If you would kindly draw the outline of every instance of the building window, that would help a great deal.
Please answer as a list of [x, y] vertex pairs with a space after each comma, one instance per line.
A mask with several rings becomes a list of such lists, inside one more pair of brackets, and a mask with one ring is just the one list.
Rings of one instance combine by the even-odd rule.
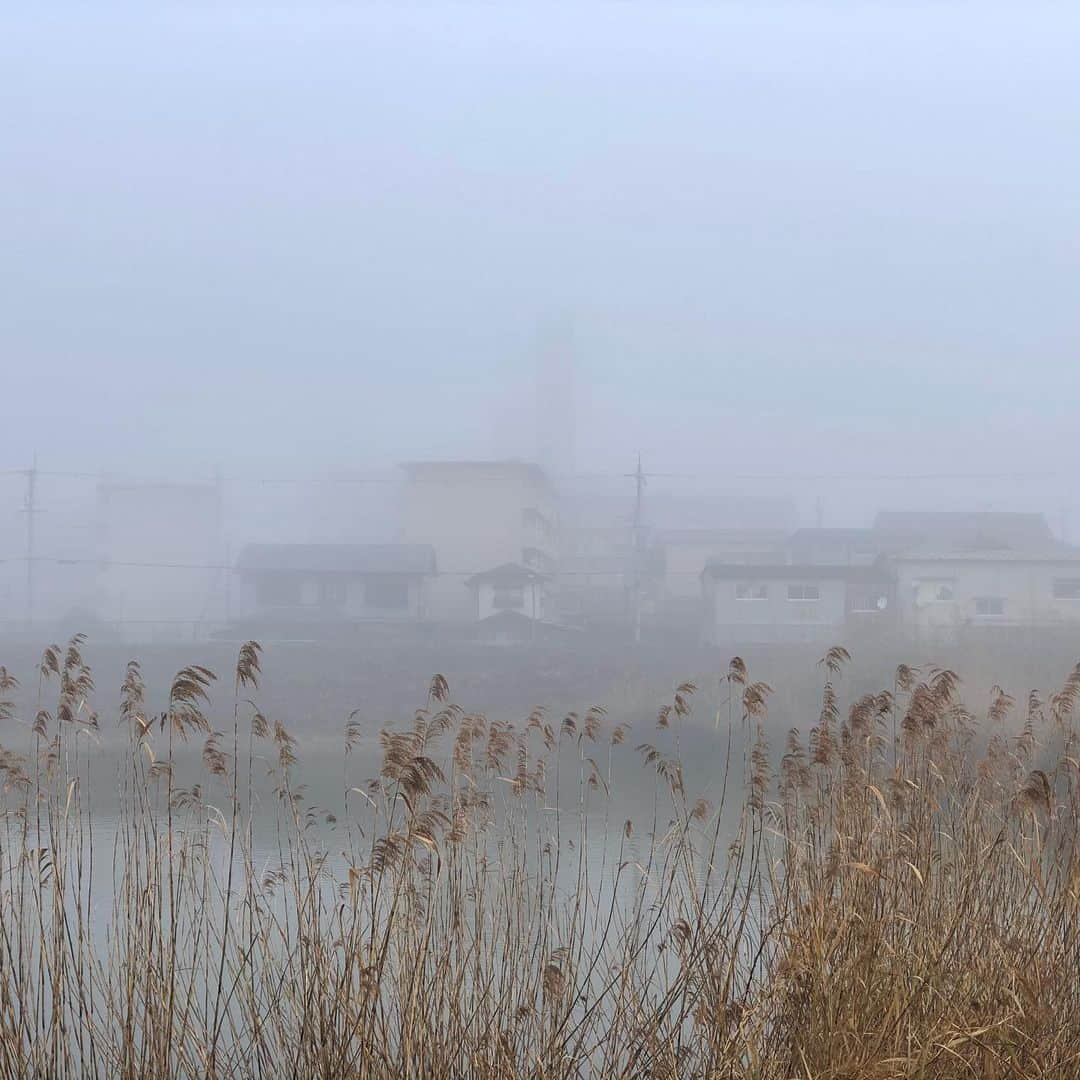
[[1053, 597], [1056, 599], [1066, 599], [1071, 600], [1080, 599], [1080, 578], [1068, 578], [1066, 579], [1055, 579], [1053, 583]]
[[499, 610], [519, 610], [525, 606], [524, 587], [517, 587], [496, 587], [493, 592], [492, 606]]
[[952, 602], [955, 598], [954, 582], [948, 581], [922, 580], [915, 584], [916, 600], [920, 603], [939, 603]]
[[742, 582], [737, 582], [735, 586], [735, 598], [741, 600], [765, 600], [768, 596], [768, 591], [767, 587], [764, 583]]
[[818, 584], [789, 584], [787, 591], [787, 597], [789, 601], [816, 601], [820, 599], [820, 593]]
[[258, 577], [256, 581], [256, 604], [261, 607], [284, 607], [299, 606], [301, 602], [301, 582], [299, 577], [287, 574], [266, 574]]
[[336, 608], [344, 608], [347, 598], [347, 582], [343, 579], [330, 577], [319, 580], [318, 585], [318, 599], [320, 606]]
[[878, 586], [864, 586], [853, 586], [850, 595], [850, 611], [857, 613], [875, 613], [884, 612], [888, 607], [888, 596], [886, 590]]
[[1005, 602], [1003, 597], [978, 597], [975, 601], [975, 611], [976, 615], [990, 617], [1005, 615]]
[[409, 605], [409, 588], [407, 583], [387, 581], [370, 581], [365, 583], [364, 590], [365, 605], [370, 608], [389, 610], [400, 610], [407, 609]]

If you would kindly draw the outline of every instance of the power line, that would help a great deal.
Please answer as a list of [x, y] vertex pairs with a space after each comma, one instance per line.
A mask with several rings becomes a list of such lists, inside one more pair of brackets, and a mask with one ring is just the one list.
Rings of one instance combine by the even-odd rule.
[[[32, 562], [66, 566], [95, 566], [101, 569], [120, 568], [220, 570], [243, 572], [236, 564], [222, 563], [194, 563], [118, 560], [103, 558], [44, 556], [35, 556]], [[626, 569], [608, 569], [599, 568], [583, 570], [560, 570], [552, 572], [551, 577], [589, 577], [610, 576], [627, 577], [629, 573]], [[345, 571], [328, 571], [325, 567], [291, 568], [275, 571], [269, 568], [268, 572], [284, 572], [300, 574], [349, 573]], [[490, 567], [467, 570], [436, 570], [432, 576], [456, 576], [467, 577], [486, 572]], [[699, 576], [699, 572], [690, 570], [667, 570], [664, 576], [679, 575]], [[0, 559], [0, 563], [21, 563], [27, 561], [27, 556], [9, 556]], [[366, 576], [358, 571], [357, 576]]]
[[[649, 472], [650, 477], [667, 479], [757, 481], [879, 481], [884, 480], [907, 481], [968, 480], [1028, 480], [1036, 478], [1058, 478], [1072, 475], [1069, 469], [1039, 469], [1026, 471], [888, 472], [756, 472], [734, 473], [718, 470], [714, 472]], [[629, 475], [615, 472], [562, 473], [567, 479], [617, 479]]]
[[[224, 621], [207, 618], [182, 619], [172, 618], [145, 618], [141, 619], [101, 617], [95, 616], [96, 620], [106, 624], [175, 625], [201, 625]], [[0, 625], [21, 625], [20, 620], [14, 619], [0, 619]]]
[[[987, 471], [874, 472], [758, 472], [730, 473], [719, 470], [711, 472], [650, 472], [649, 477], [663, 479], [746, 481], [929, 481], [950, 480], [1019, 481], [1071, 476], [1070, 469], [1048, 469]], [[378, 483], [396, 479], [399, 474], [395, 468], [363, 470], [329, 470], [317, 474], [295, 475], [283, 474], [222, 476], [222, 482], [232, 484]], [[108, 483], [125, 482], [153, 484], [205, 483], [210, 484], [211, 480], [197, 480], [104, 471], [94, 472], [58, 469], [52, 470], [36, 469], [38, 477], [58, 477], [93, 480]], [[620, 479], [628, 475], [612, 471], [582, 472], [556, 474], [567, 479]], [[24, 476], [31, 470], [18, 468], [0, 470], [0, 476]]]
[[32, 471], [38, 476], [81, 478], [98, 480], [102, 478], [103, 473], [97, 473], [57, 470], [43, 470], [34, 466], [29, 469], [23, 468], [0, 470], [0, 476], [25, 476]]

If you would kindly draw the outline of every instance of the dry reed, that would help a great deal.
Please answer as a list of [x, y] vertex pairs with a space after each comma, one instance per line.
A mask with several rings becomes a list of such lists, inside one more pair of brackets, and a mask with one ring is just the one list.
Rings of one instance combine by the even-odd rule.
[[[178, 672], [161, 711], [150, 711], [138, 664], [128, 665], [119, 717], [127, 743], [118, 780], [121, 811], [109, 856], [96, 838], [88, 741], [107, 737], [90, 705], [94, 687], [78, 639], [43, 653], [31, 716], [20, 716], [17, 681], [0, 667], [0, 715], [7, 738], [24, 719], [29, 745], [0, 751], [5, 813], [0, 845], [0, 1072], [6, 1076], [723, 1077], [727, 1078], [1064, 1077], [1080, 1075], [1080, 861], [1076, 852], [1080, 763], [1073, 725], [1080, 666], [1047, 702], [1033, 693], [1022, 709], [997, 686], [983, 715], [965, 709], [952, 671], [899, 667], [893, 688], [841, 705], [844, 649], [825, 654], [821, 708], [806, 742], [792, 730], [778, 760], [769, 753], [763, 727], [770, 687], [754, 682], [737, 657], [720, 680], [713, 801], [688, 790], [679, 746], [697, 688], [682, 684], [637, 747], [600, 707], [555, 721], [538, 708], [518, 726], [461, 712], [441, 675], [432, 680], [425, 706], [405, 725], [380, 731], [381, 767], [371, 779], [351, 777], [351, 752], [372, 735], [355, 715], [344, 727], [341, 805], [316, 809], [296, 781], [297, 739], [255, 706], [261, 649], [245, 644], [233, 677], [232, 731], [213, 731], [206, 715], [213, 674], [197, 666]], [[655, 776], [654, 796], [643, 820], [613, 820], [612, 791], [629, 767]], [[181, 787], [176, 755], [183, 741], [203, 744], [199, 782]]]

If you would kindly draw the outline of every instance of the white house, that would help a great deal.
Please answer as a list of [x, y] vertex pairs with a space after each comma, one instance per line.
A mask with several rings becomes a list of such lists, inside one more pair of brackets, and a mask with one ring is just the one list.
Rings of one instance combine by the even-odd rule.
[[893, 574], [883, 565], [857, 566], [776, 564], [770, 565], [738, 564], [710, 561], [702, 575], [706, 614], [703, 637], [707, 643], [725, 647], [738, 647], [750, 644], [835, 644], [876, 633], [891, 633], [895, 627]]
[[1074, 626], [1080, 629], [1080, 550], [1061, 547], [1040, 552], [984, 551], [925, 553], [895, 556], [899, 613], [910, 636], [927, 643], [955, 641], [965, 631], [983, 628], [1063, 629]]
[[515, 563], [506, 563], [487, 571], [472, 576], [465, 583], [474, 596], [475, 618], [481, 623], [491, 623], [492, 627], [512, 631], [515, 625], [524, 633], [532, 633], [536, 625], [548, 620], [548, 576]]

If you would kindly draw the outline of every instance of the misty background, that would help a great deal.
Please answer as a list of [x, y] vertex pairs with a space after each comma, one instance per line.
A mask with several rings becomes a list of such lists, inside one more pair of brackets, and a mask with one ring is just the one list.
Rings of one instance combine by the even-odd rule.
[[[1080, 338], [1080, 153], [1077, 148], [1079, 14], [1071, 5], [929, 4], [127, 4], [6, 6], [0, 44], [3, 254], [0, 258], [0, 600], [6, 625], [26, 625], [28, 551], [40, 560], [37, 603], [76, 624], [111, 587], [108, 568], [150, 560], [123, 588], [174, 562], [201, 567], [219, 607], [240, 548], [251, 542], [372, 544], [401, 541], [402, 462], [428, 459], [540, 461], [584, 520], [592, 506], [617, 505], [605, 521], [629, 530], [639, 453], [648, 477], [642, 521], [671, 528], [716, 527], [724, 500], [758, 500], [738, 524], [774, 528], [869, 526], [880, 509], [1041, 512], [1058, 542], [1080, 536], [1074, 436]], [[182, 574], [159, 574], [155, 588], [190, 593]], [[124, 490], [141, 483], [149, 494], [123, 509]], [[450, 569], [484, 572], [480, 558]]]
[[[613, 600], [620, 633], [525, 641], [496, 655], [471, 624], [434, 635], [417, 607], [411, 636], [381, 624], [351, 638], [332, 624], [316, 643], [291, 629], [269, 635], [260, 704], [304, 732], [310, 778], [337, 781], [342, 719], [359, 707], [366, 727], [359, 771], [371, 764], [378, 724], [410, 717], [435, 670], [447, 674], [456, 701], [499, 718], [608, 705], [613, 718], [649, 724], [681, 679], [699, 682], [690, 754], [707, 773], [728, 653], [700, 649], [702, 546], [670, 570], [644, 650], [628, 648], [635, 609], [643, 606], [641, 535], [741, 528], [772, 533], [729, 557], [782, 562], [795, 529], [871, 526], [880, 510], [1039, 512], [1056, 542], [1080, 540], [1075, 421], [1080, 385], [1079, 13], [1075, 6], [974, 3], [544, 4], [5, 4], [0, 42], [0, 356], [0, 660], [24, 680], [15, 704], [32, 716], [35, 664], [48, 637], [88, 630], [102, 716], [115, 708], [125, 660], [140, 655], [153, 703], [182, 663], [203, 662], [224, 676], [210, 723], [228, 727], [240, 584], [234, 570], [247, 545], [442, 543], [436, 534], [403, 535], [406, 461], [539, 461], [553, 481], [565, 530], [552, 549], [564, 567], [603, 560], [596, 591]], [[977, 708], [991, 685], [1051, 688], [1076, 659], [1072, 631], [1019, 649], [1014, 638], [903, 651], [849, 630], [842, 605], [825, 644], [848, 637], [858, 664], [845, 695], [888, 687], [897, 660], [955, 662]], [[769, 705], [773, 734], [817, 720], [821, 648], [792, 623], [786, 644], [735, 643], [755, 676], [778, 688]], [[506, 555], [438, 550], [440, 586], [461, 607], [464, 575], [488, 571]], [[1080, 596], [1063, 552], [1054, 598], [1062, 611]], [[637, 455], [648, 475], [639, 527], [635, 513]], [[999, 589], [1010, 607], [1026, 584]]]
[[[6, 5], [0, 48], [4, 159], [0, 188], [5, 237], [0, 286], [4, 378], [0, 457], [9, 467], [91, 468], [135, 473], [385, 466], [407, 457], [535, 457], [534, 358], [538, 328], [551, 317], [572, 320], [575, 345], [575, 469], [629, 471], [638, 450], [655, 469], [704, 473], [713, 488], [737, 473], [1038, 472], [1042, 491], [1069, 492], [1080, 335], [1075, 286], [1080, 260], [1080, 157], [1074, 140], [1080, 88], [1074, 69], [1080, 17], [1071, 5], [772, 3], [757, 5], [50, 5]], [[973, 499], [1026, 498], [1032, 483], [960, 488]]]

